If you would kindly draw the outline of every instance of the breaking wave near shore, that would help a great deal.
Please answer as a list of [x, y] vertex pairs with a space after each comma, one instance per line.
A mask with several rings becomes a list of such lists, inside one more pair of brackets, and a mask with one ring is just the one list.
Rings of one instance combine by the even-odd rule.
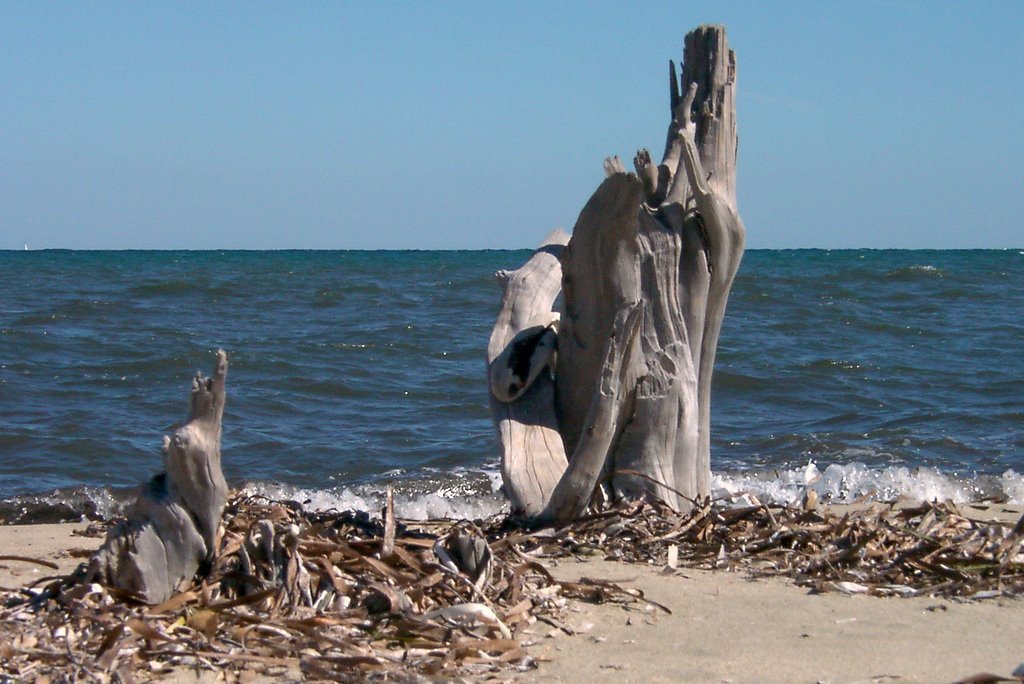
[[[963, 476], [944, 474], [931, 468], [910, 469], [899, 465], [877, 470], [860, 463], [831, 464], [821, 469], [812, 462], [804, 467], [764, 473], [712, 473], [712, 499], [726, 506], [745, 506], [754, 504], [797, 505], [809, 490], [814, 491], [821, 502], [837, 504], [902, 500], [913, 502], [934, 501], [957, 503], [1000, 502], [1024, 505], [1024, 475], [1011, 469], [999, 475]], [[509, 512], [508, 503], [500, 489], [500, 475], [495, 471], [480, 471], [445, 480], [429, 476], [393, 481], [396, 516], [412, 520], [443, 519], [479, 519]], [[7, 523], [26, 523], [111, 519], [118, 516], [134, 497], [133, 489], [115, 490], [83, 487], [40, 494], [19, 495], [0, 502], [0, 521]], [[372, 517], [380, 517], [386, 497], [386, 486], [371, 484], [317, 488], [264, 482], [243, 484], [234, 489], [237, 495], [295, 502], [307, 511], [365, 511]]]

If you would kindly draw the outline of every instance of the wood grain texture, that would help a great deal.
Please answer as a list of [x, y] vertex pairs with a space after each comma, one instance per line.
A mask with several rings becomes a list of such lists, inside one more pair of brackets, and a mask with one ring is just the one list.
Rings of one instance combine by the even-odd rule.
[[554, 385], [549, 366], [553, 358], [558, 315], [553, 308], [561, 287], [561, 256], [569, 237], [563, 230], [557, 230], [549, 234], [524, 266], [514, 271], [495, 274], [503, 288], [502, 304], [489, 341], [487, 358], [491, 410], [501, 451], [503, 485], [514, 512], [528, 516], [539, 515], [566, 468], [566, 457], [555, 414]]
[[[540, 448], [551, 451], [551, 430], [560, 434], [564, 448], [557, 460], [545, 454], [538, 461], [550, 465], [539, 475], [527, 441], [513, 459], [503, 444], [505, 488], [516, 491], [513, 509], [548, 520], [566, 521], [582, 513], [595, 496], [656, 499], [682, 511], [710, 493], [710, 388], [716, 350], [728, 296], [743, 254], [745, 231], [736, 208], [735, 183], [736, 162], [735, 61], [722, 26], [702, 26], [686, 35], [681, 82], [670, 62], [670, 118], [663, 160], [656, 166], [646, 148], [639, 150], [633, 160], [636, 173], [626, 173], [618, 157], [605, 160], [605, 179], [582, 210], [561, 259], [561, 290], [565, 309], [557, 326], [547, 326], [542, 316], [557, 294], [552, 282], [555, 266], [538, 269], [534, 259], [516, 273], [516, 302], [536, 297], [523, 294], [543, 291], [542, 306], [512, 325], [507, 308], [529, 310], [527, 306], [505, 300], [489, 348], [491, 401], [499, 431], [509, 409], [529, 396], [531, 417], [544, 414], [545, 438]], [[531, 470], [526, 479], [546, 481], [544, 486], [522, 487], [522, 463]], [[550, 368], [554, 367], [554, 419], [548, 412]]]
[[192, 386], [188, 421], [164, 439], [163, 453], [165, 470], [141, 487], [136, 501], [129, 508], [125, 519], [111, 528], [104, 544], [90, 560], [89, 572], [93, 580], [138, 594], [146, 601], [154, 603], [166, 600], [183, 584], [191, 582], [196, 573], [211, 564], [216, 547], [217, 534], [228, 491], [221, 469], [221, 428], [226, 395], [227, 355], [219, 349], [213, 377], [207, 378], [197, 373]]

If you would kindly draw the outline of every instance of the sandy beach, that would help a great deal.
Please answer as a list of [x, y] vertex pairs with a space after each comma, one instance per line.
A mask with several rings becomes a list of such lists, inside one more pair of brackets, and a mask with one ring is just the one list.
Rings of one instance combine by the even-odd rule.
[[[525, 681], [570, 682], [586, 680], [593, 682], [766, 682], [955, 681], [984, 671], [1007, 676], [1024, 661], [1024, 601], [1020, 597], [967, 601], [930, 598], [884, 598], [833, 593], [817, 594], [784, 578], [752, 579], [743, 573], [682, 568], [675, 570], [599, 560], [565, 560], [551, 563], [553, 573], [561, 579], [607, 578], [643, 591], [646, 597], [670, 609], [671, 614], [649, 605], [622, 606], [575, 603], [570, 608], [572, 635], [539, 621], [529, 628], [530, 653], [541, 662], [539, 669], [518, 677]], [[42, 577], [69, 572], [81, 561], [81, 554], [99, 545], [99, 539], [75, 535], [85, 524], [0, 526], [0, 555], [26, 557], [57, 565], [57, 569], [21, 560], [0, 560], [0, 587], [22, 587]], [[972, 517], [1012, 519], [1020, 514], [1020, 507], [994, 506], [986, 510], [966, 509]]]
[[654, 569], [602, 561], [561, 564], [556, 573], [561, 577], [590, 576], [616, 580], [644, 591], [645, 596], [672, 609], [671, 616], [656, 609], [626, 611], [619, 607], [580, 605], [573, 622], [584, 634], [543, 639], [534, 654], [551, 659], [537, 672], [537, 680], [553, 682], [680, 682], [838, 682], [893, 681], [950, 682], [985, 671], [1007, 675], [1024, 660], [1024, 601], [1019, 598], [969, 602], [927, 598], [889, 598], [812, 593], [783, 578], [752, 580], [742, 574], [720, 571], [682, 570], [666, 576]]
[[[84, 559], [80, 555], [97, 548], [101, 544], [101, 539], [80, 536], [75, 533], [86, 529], [87, 523], [56, 524], [16, 525], [0, 526], [0, 556], [5, 557], [0, 563], [0, 589], [12, 590], [24, 587], [46, 577], [71, 573]], [[6, 559], [11, 556], [18, 556], [43, 562], [39, 563], [22, 560]]]

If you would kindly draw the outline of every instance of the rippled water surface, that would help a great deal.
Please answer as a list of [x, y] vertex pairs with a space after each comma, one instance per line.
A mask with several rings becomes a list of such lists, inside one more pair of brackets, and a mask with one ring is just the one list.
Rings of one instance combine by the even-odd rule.
[[[500, 297], [492, 272], [520, 265], [530, 253], [501, 251], [445, 252], [39, 252], [0, 252], [0, 499], [64, 488], [131, 486], [158, 470], [161, 435], [185, 414], [190, 376], [198, 369], [209, 372], [217, 346], [227, 349], [231, 363], [224, 433], [224, 467], [229, 480], [279, 484], [309, 492], [371, 491], [387, 479], [401, 481], [409, 491], [442, 489], [457, 499], [466, 491], [489, 491], [497, 461], [484, 381], [483, 356]], [[879, 473], [933, 471], [946, 478], [1000, 477], [1024, 466], [1024, 253], [1008, 251], [748, 251], [736, 282], [722, 335], [713, 396], [713, 468], [734, 481], [803, 471], [808, 462]]]

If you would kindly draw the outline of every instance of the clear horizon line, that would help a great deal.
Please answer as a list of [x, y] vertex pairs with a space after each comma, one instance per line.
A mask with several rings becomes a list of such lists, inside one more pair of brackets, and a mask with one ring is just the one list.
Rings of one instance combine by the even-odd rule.
[[[174, 248], [142, 248], [138, 247], [118, 248], [108, 248], [28, 247], [20, 249], [10, 248], [0, 249], [0, 252], [188, 252], [473, 252], [496, 251], [533, 251], [537, 247], [430, 248], [402, 247], [377, 248], [315, 247], [240, 248], [234, 247], [206, 248], [190, 248], [186, 247]], [[1024, 251], [1024, 245], [1001, 247], [749, 247], [745, 251], [751, 251], [1011, 251], [1015, 250]]]

